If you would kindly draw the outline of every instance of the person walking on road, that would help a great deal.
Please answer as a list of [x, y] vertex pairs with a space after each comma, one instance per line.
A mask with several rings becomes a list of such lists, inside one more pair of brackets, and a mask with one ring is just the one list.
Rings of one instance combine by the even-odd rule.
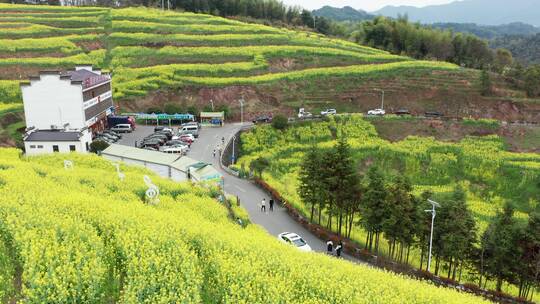
[[216, 149], [214, 149], [213, 152], [213, 158], [215, 158], [216, 153]]
[[261, 203], [261, 212], [266, 212], [266, 201], [264, 197]]
[[333, 242], [329, 239], [326, 244], [327, 244], [327, 254], [332, 255], [333, 251]]
[[222, 142], [223, 146], [225, 143], [225, 139], [226, 138], [222, 137]]
[[337, 246], [336, 247], [336, 255], [339, 259], [341, 257], [341, 253], [343, 248], [343, 244], [341, 240], [340, 240]]
[[274, 200], [272, 197], [269, 201], [269, 211], [272, 211], [273, 213]]

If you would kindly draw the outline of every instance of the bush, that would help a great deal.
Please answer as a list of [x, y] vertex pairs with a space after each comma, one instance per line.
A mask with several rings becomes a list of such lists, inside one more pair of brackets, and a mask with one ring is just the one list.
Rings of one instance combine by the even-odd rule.
[[277, 115], [273, 118], [272, 123], [273, 128], [280, 130], [282, 130], [286, 129], [288, 125], [288, 118], [282, 115]]
[[90, 145], [90, 151], [93, 153], [97, 153], [102, 151], [109, 147], [109, 145], [107, 142], [100, 140], [94, 140]]

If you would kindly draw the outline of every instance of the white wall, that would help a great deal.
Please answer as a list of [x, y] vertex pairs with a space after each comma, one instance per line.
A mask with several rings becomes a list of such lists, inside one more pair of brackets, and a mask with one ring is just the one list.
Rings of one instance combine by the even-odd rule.
[[86, 148], [82, 143], [77, 141], [78, 142], [25, 142], [25, 147], [26, 155], [31, 156], [31, 155], [48, 154], [53, 154], [53, 145], [58, 145], [59, 149], [59, 153], [67, 153], [71, 152], [70, 149], [70, 145], [75, 145], [76, 152], [81, 153], [87, 153]]
[[107, 159], [115, 162], [120, 161], [124, 162], [125, 164], [139, 166], [144, 167], [152, 171], [162, 177], [166, 178], [170, 178], [170, 168], [168, 165], [164, 165], [151, 163], [147, 163], [143, 161], [136, 160], [128, 158], [124, 158], [122, 157], [109, 155], [104, 153], [102, 156]]
[[31, 85], [21, 86], [24, 105], [24, 109], [27, 127], [34, 127], [40, 129], [50, 129], [52, 125], [56, 125], [61, 128], [65, 123], [70, 123], [70, 128], [81, 128], [86, 127], [86, 122], [82, 105], [83, 101], [82, 90], [82, 85], [72, 85], [70, 80], [60, 80], [60, 75], [52, 75], [42, 74], [40, 76], [41, 80], [31, 80]]

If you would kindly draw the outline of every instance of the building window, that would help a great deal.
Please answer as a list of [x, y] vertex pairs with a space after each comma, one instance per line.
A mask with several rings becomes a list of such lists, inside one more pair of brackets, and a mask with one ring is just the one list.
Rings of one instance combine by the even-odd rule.
[[71, 152], [72, 150], [72, 152], [76, 151], [76, 146], [75, 145], [70, 145], [69, 147]]
[[92, 90], [91, 93], [93, 99], [95, 96], [95, 91]]
[[30, 145], [31, 150], [32, 149], [36, 148], [36, 146], [34, 145]]
[[37, 145], [38, 150], [39, 149], [43, 149], [43, 145]]
[[57, 145], [53, 145], [53, 152], [59, 152], [59, 146]]

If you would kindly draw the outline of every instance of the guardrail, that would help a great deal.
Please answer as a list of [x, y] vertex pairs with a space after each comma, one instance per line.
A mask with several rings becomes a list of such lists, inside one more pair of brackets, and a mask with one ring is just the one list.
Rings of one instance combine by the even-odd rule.
[[[250, 124], [248, 125], [244, 125], [238, 130], [227, 138], [227, 142], [220, 154], [220, 159], [219, 163], [221, 168], [222, 169], [229, 174], [238, 177], [240, 173], [232, 170], [228, 167], [230, 164], [230, 157], [231, 155], [233, 142], [234, 142], [236, 151], [239, 151], [236, 146], [239, 141], [235, 141], [231, 140], [235, 137], [239, 139], [241, 133], [251, 129], [254, 126]], [[226, 158], [229, 157], [229, 159]]]

